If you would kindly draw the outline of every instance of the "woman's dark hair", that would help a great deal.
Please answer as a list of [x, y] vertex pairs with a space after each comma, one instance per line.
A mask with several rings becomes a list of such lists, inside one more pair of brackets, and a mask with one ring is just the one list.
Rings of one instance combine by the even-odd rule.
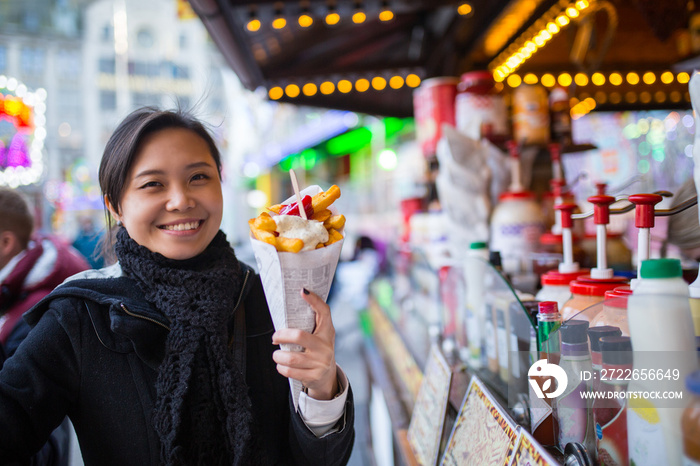
[[[180, 110], [163, 110], [153, 107], [144, 107], [136, 110], [127, 116], [119, 125], [109, 139], [105, 147], [99, 169], [99, 182], [102, 194], [115, 210], [119, 211], [129, 171], [146, 137], [159, 131], [172, 128], [180, 128], [190, 130], [202, 138], [208, 146], [221, 178], [221, 160], [220, 153], [212, 137], [204, 124], [187, 112]], [[103, 249], [105, 255], [110, 255], [112, 251], [114, 232], [114, 221], [105, 204], [105, 211], [108, 233], [105, 237], [105, 243]]]

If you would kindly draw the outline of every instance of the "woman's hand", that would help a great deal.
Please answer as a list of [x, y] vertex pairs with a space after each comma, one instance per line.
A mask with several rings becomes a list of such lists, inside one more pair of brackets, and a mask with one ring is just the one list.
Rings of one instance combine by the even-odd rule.
[[334, 353], [335, 331], [332, 321], [329, 306], [315, 294], [304, 289], [300, 291], [303, 298], [310, 306], [316, 315], [314, 332], [310, 333], [297, 329], [282, 329], [275, 332], [272, 340], [273, 344], [297, 344], [305, 349], [301, 352], [278, 350], [273, 353], [273, 359], [277, 364], [277, 369], [280, 374], [286, 377], [298, 380], [308, 389], [307, 394], [311, 397], [318, 400], [330, 400], [338, 393], [339, 389], [337, 379], [335, 357]]

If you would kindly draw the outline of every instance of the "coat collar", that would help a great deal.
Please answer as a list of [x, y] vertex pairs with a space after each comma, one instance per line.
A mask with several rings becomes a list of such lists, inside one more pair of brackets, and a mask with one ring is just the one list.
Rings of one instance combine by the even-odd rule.
[[[120, 353], [127, 353], [134, 351], [146, 364], [156, 370], [164, 356], [165, 340], [170, 330], [168, 319], [143, 298], [143, 294], [134, 280], [122, 275], [105, 278], [74, 278], [57, 288], [23, 316], [32, 328], [49, 308], [52, 302], [61, 298], [77, 298], [83, 307], [80, 311], [86, 312], [101, 344], [113, 351]], [[242, 264], [246, 278], [237, 303], [237, 309], [253, 287], [255, 275], [248, 265]], [[235, 310], [231, 314], [232, 319]]]

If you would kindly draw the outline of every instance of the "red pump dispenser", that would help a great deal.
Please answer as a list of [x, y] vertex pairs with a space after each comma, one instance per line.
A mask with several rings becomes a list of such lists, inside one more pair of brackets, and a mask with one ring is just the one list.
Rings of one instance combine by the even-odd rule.
[[579, 271], [579, 265], [573, 259], [573, 241], [572, 232], [573, 222], [572, 215], [574, 210], [577, 206], [573, 203], [562, 203], [555, 206], [554, 208], [560, 212], [560, 219], [562, 231], [563, 249], [563, 262], [559, 264], [559, 268], [558, 269], [560, 273], [574, 273]]
[[[615, 197], [603, 194], [597, 194], [588, 198], [588, 202], [594, 204], [594, 222], [596, 226], [597, 252], [597, 262], [596, 267], [591, 269], [591, 278], [598, 279], [608, 279], [613, 277], [613, 273], [612, 269], [607, 267], [607, 251], [606, 247], [607, 235], [606, 225], [610, 222], [610, 204], [615, 203]], [[600, 193], [601, 188], [599, 183], [597, 186]], [[603, 190], [605, 185], [603, 183]]]
[[649, 259], [650, 253], [650, 229], [654, 227], [655, 221], [654, 213], [655, 205], [662, 201], [663, 197], [657, 194], [633, 194], [628, 197], [628, 200], [635, 205], [635, 225], [639, 230], [638, 236], [637, 269], [637, 275], [640, 276], [641, 265], [642, 261]]

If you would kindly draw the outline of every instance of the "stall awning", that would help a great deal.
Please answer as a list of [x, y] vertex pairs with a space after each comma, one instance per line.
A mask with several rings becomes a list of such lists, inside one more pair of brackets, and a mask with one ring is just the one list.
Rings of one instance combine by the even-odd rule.
[[[569, 1], [534, 0], [295, 0], [250, 2], [245, 0], [189, 0], [229, 64], [247, 89], [265, 88], [275, 100], [299, 104], [382, 115], [404, 117], [412, 115], [412, 85], [405, 80], [414, 75], [422, 80], [438, 76], [458, 76], [466, 71], [488, 68], [495, 72], [509, 63], [514, 66], [513, 74], [582, 73], [590, 76], [597, 71], [625, 73], [651, 71], [657, 76], [692, 57], [692, 51], [683, 48], [680, 32], [686, 31], [691, 14], [685, 0], [573, 0]], [[529, 42], [536, 42], [540, 32], [544, 44], [519, 64], [513, 61]], [[326, 16], [337, 13], [338, 24], [327, 25]], [[384, 22], [379, 15], [388, 10], [394, 15]], [[311, 21], [310, 25], [299, 25], [300, 18]]]

